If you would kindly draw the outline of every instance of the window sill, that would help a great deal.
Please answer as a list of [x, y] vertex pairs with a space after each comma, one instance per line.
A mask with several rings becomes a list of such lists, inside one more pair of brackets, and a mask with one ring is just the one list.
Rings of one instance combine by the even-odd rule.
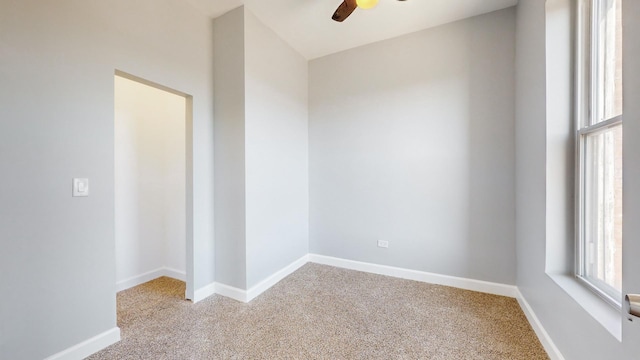
[[620, 342], [622, 341], [622, 316], [620, 311], [616, 309], [590, 290], [588, 289], [572, 276], [555, 274], [548, 274], [550, 278], [572, 298], [588, 313], [598, 322], [615, 338]]

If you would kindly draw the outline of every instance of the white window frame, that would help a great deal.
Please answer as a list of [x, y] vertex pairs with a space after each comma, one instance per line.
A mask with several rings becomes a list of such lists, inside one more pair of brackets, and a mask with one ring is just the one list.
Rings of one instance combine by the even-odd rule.
[[579, 281], [615, 308], [620, 309], [622, 300], [621, 295], [617, 298], [603, 288], [610, 286], [598, 283], [595, 279], [586, 278], [586, 245], [585, 233], [586, 223], [585, 204], [586, 200], [585, 171], [587, 158], [586, 153], [586, 141], [587, 137], [603, 132], [623, 124], [622, 115], [590, 125], [593, 117], [597, 116], [598, 110], [597, 93], [595, 83], [599, 80], [598, 66], [591, 66], [598, 61], [598, 50], [599, 41], [597, 32], [591, 30], [597, 28], [598, 19], [593, 10], [599, 6], [602, 0], [578, 0], [576, 21], [577, 25], [576, 37], [576, 74], [575, 78], [576, 100], [575, 112], [576, 124], [575, 138], [576, 148], [576, 159], [575, 163], [576, 175], [576, 241], [575, 276]]

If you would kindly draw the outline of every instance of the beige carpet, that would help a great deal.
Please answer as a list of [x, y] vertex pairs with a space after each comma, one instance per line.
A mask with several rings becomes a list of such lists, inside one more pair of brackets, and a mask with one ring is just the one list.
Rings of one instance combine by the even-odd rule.
[[316, 264], [307, 264], [250, 303], [245, 304], [217, 295], [196, 304], [183, 300], [184, 283], [168, 278], [161, 278], [122, 292], [118, 294], [118, 325], [122, 331], [122, 340], [88, 359], [105, 359], [548, 359], [515, 299], [330, 267]]

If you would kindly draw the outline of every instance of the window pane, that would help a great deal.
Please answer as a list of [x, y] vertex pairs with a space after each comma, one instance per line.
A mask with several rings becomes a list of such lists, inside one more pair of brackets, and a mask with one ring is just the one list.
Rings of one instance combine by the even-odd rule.
[[585, 226], [585, 253], [584, 268], [586, 278], [593, 282], [612, 296], [618, 298], [621, 292], [622, 274], [622, 124], [603, 132], [587, 135], [585, 146]]
[[613, 118], [622, 114], [622, 25], [621, 0], [599, 0], [599, 12], [597, 16], [596, 37], [597, 43], [595, 47], [597, 61], [596, 62], [596, 74], [594, 86], [596, 86], [595, 96], [596, 96], [596, 116], [593, 123], [597, 123], [603, 121]]

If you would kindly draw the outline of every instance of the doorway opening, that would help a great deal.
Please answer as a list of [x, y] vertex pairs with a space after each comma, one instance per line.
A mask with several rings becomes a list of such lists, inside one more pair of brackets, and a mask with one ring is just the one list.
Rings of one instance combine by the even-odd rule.
[[[185, 282], [188, 290], [192, 282], [193, 257], [189, 255], [188, 249], [192, 248], [192, 223], [190, 207], [192, 203], [191, 186], [192, 172], [191, 131], [192, 97], [186, 94], [117, 70], [114, 79], [114, 136], [116, 291], [122, 291], [162, 277], [166, 277]], [[188, 297], [186, 290], [184, 296]]]

